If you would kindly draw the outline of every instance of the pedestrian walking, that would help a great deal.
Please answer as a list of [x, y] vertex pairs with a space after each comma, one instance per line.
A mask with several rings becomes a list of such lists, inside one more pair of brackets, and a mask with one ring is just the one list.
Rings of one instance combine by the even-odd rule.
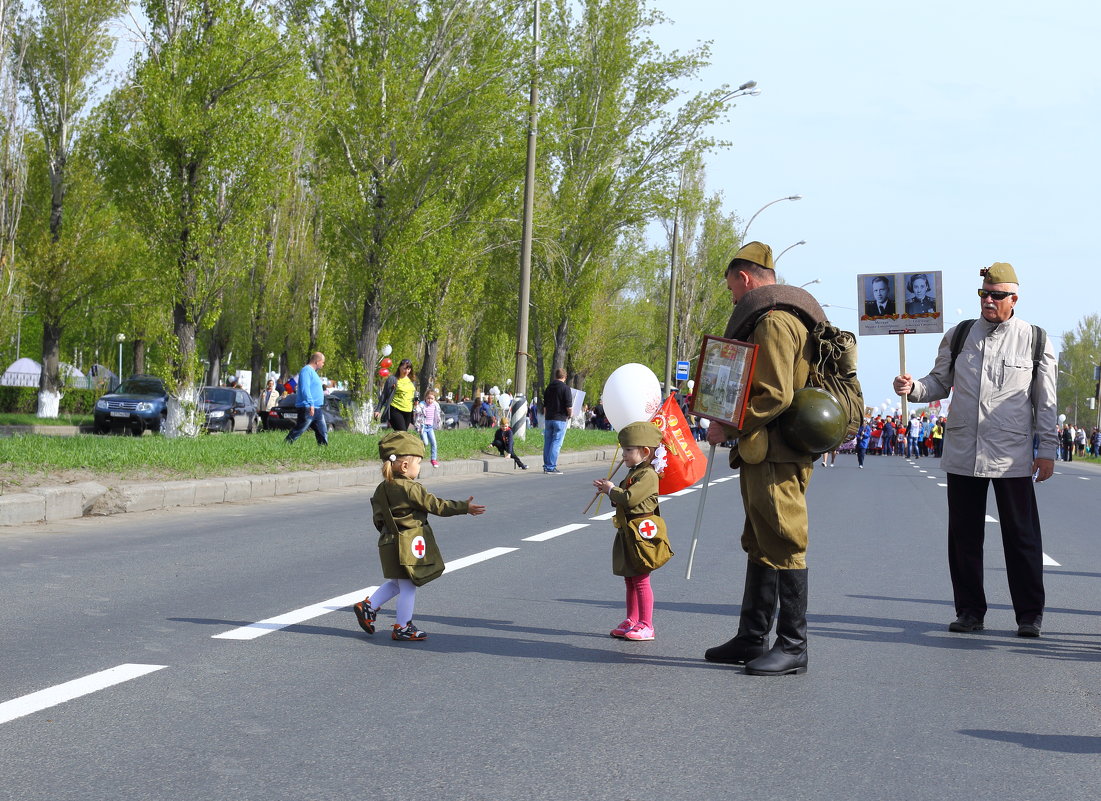
[[447, 517], [461, 514], [482, 515], [486, 506], [473, 504], [473, 495], [465, 501], [443, 500], [435, 497], [416, 481], [424, 454], [424, 444], [416, 436], [404, 431], [390, 433], [378, 442], [384, 480], [377, 487], [371, 500], [374, 527], [380, 532], [378, 547], [383, 574], [387, 580], [374, 593], [352, 607], [358, 623], [367, 634], [374, 634], [379, 608], [397, 596], [396, 620], [391, 632], [392, 640], [423, 641], [428, 636], [412, 623], [417, 588], [443, 575], [445, 564], [426, 516], [430, 514]]
[[297, 384], [296, 407], [298, 415], [297, 425], [286, 435], [285, 442], [292, 443], [307, 430], [313, 428], [318, 446], [328, 446], [327, 424], [324, 414], [325, 399], [321, 380], [317, 371], [324, 368], [325, 356], [320, 352], [316, 352], [311, 355], [307, 364], [302, 367], [298, 375]]

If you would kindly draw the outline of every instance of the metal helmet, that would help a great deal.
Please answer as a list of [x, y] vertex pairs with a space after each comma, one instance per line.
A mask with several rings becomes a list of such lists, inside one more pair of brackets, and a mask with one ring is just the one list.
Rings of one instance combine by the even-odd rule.
[[830, 393], [818, 387], [804, 387], [794, 392], [791, 404], [779, 417], [778, 427], [785, 442], [794, 449], [816, 455], [833, 450], [843, 442], [848, 426], [847, 416], [838, 400]]

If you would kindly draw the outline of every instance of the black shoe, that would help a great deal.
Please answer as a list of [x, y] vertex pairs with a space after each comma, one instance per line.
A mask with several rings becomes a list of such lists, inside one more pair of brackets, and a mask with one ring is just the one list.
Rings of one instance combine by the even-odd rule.
[[1018, 626], [1017, 633], [1017, 637], [1034, 638], [1038, 638], [1040, 635], [1040, 621], [1038, 618], [1036, 621], [1029, 623], [1023, 623]]
[[357, 621], [362, 629], [369, 634], [375, 633], [375, 622], [377, 618], [377, 611], [370, 606], [369, 598], [355, 604], [353, 608]]
[[775, 676], [805, 674], [808, 668], [807, 629], [806, 614], [808, 595], [808, 569], [778, 570], [779, 611], [776, 627], [777, 639], [769, 652], [747, 663], [745, 667], [746, 674], [757, 676]]
[[948, 625], [949, 632], [966, 633], [984, 630], [983, 621], [971, 615], [965, 613], [958, 616], [957, 619]]
[[707, 649], [704, 656], [707, 661], [727, 664], [742, 665], [768, 653], [768, 635], [771, 630], [776, 611], [778, 580], [778, 571], [750, 560], [747, 564], [746, 576], [737, 635], [724, 644]]
[[407, 641], [422, 641], [426, 639], [427, 635], [418, 629], [410, 622], [407, 626], [402, 627], [397, 624], [393, 624], [391, 634], [392, 640]]
[[563, 475], [562, 471], [561, 471], [556, 468], [548, 470], [544, 469], [544, 473], [552, 475]]

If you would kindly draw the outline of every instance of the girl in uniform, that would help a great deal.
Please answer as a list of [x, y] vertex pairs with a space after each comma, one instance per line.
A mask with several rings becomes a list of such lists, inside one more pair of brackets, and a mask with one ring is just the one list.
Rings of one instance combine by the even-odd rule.
[[420, 439], [405, 431], [390, 433], [378, 443], [384, 479], [378, 486], [372, 498], [373, 522], [380, 535], [378, 546], [385, 582], [370, 596], [352, 606], [361, 629], [373, 635], [379, 607], [397, 595], [396, 621], [390, 632], [393, 640], [422, 641], [428, 636], [412, 624], [416, 587], [442, 575], [444, 563], [427, 520], [427, 515], [448, 516], [463, 514], [479, 515], [485, 512], [485, 506], [472, 503], [473, 496], [464, 501], [444, 500], [435, 497], [416, 481], [424, 454], [424, 446]]
[[624, 427], [618, 434], [624, 464], [631, 469], [617, 488], [610, 480], [597, 479], [593, 483], [598, 492], [606, 493], [617, 510], [613, 520], [617, 530], [612, 551], [613, 573], [624, 577], [626, 588], [626, 619], [610, 632], [611, 636], [634, 641], [654, 640], [655, 636], [653, 624], [653, 597], [649, 575], [672, 556], [663, 521], [658, 510], [659, 478], [650, 462], [663, 438], [658, 428], [650, 422], [635, 422]]

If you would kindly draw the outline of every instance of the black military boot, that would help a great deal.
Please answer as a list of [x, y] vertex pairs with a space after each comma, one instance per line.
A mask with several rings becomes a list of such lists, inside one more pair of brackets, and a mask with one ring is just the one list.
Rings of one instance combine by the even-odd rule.
[[704, 654], [708, 661], [739, 665], [743, 665], [768, 652], [768, 637], [776, 611], [778, 575], [781, 571], [762, 565], [752, 560], [748, 560], [744, 593], [741, 608], [738, 632], [735, 637], [723, 644], [709, 649]]
[[807, 570], [779, 570], [779, 613], [777, 625], [777, 640], [770, 651], [746, 664], [746, 673], [750, 675], [773, 676], [806, 673], [808, 664], [806, 620], [808, 589]]

